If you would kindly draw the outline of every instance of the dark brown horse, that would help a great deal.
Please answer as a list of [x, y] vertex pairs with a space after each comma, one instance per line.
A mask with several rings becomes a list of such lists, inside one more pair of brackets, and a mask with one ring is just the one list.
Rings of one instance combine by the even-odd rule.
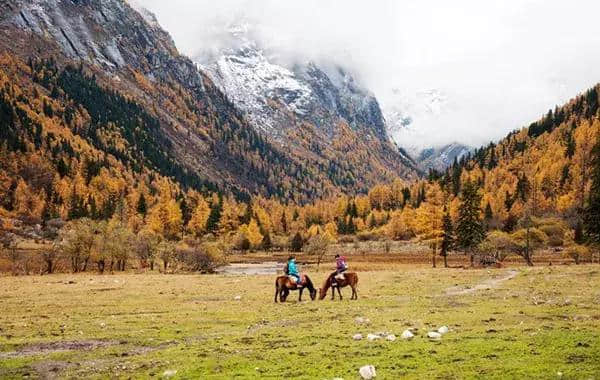
[[[357, 273], [353, 272], [344, 273], [344, 280], [338, 279], [333, 280], [336, 274], [337, 273], [333, 273], [328, 276], [323, 285], [319, 290], [320, 294], [318, 295], [320, 300], [324, 299], [330, 287], [332, 290], [332, 300], [334, 300], [335, 296], [336, 287], [341, 301], [342, 295], [340, 289], [349, 285], [352, 289], [352, 293], [351, 300], [355, 300], [358, 299], [357, 292], [356, 287], [357, 289], [358, 278]], [[335, 282], [335, 286], [333, 285]]]
[[275, 302], [278, 303], [278, 297], [280, 302], [285, 302], [291, 290], [299, 290], [299, 302], [302, 301], [302, 296], [304, 288], [308, 289], [310, 293], [311, 300], [315, 300], [316, 295], [317, 291], [308, 275], [302, 275], [302, 286], [298, 287], [295, 282], [292, 282], [288, 276], [280, 276], [276, 278], [275, 285]]

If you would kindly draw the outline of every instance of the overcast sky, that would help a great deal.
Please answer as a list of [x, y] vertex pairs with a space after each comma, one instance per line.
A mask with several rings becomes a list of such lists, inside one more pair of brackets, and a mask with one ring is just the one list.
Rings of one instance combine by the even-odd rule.
[[385, 108], [411, 109], [400, 102], [418, 102], [414, 95], [435, 88], [447, 98], [436, 116], [419, 115], [418, 106], [412, 136], [415, 145], [436, 145], [456, 141], [476, 145], [500, 138], [509, 131], [528, 124], [552, 108], [600, 81], [600, 32], [598, 28], [600, 1], [596, 0], [369, 0], [137, 0], [155, 13], [163, 27], [171, 33], [179, 49], [188, 56], [196, 57], [218, 47], [227, 26], [242, 18], [259, 27], [259, 38], [266, 44], [279, 47], [284, 57], [301, 60], [329, 60], [349, 67], [371, 91], [375, 93]]

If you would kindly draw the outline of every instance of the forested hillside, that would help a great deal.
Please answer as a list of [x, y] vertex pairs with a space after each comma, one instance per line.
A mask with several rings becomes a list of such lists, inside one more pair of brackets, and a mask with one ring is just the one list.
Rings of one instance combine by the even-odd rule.
[[283, 145], [258, 132], [210, 79], [187, 58], [180, 55], [169, 35], [148, 15], [142, 16], [121, 0], [113, 0], [105, 2], [0, 1], [0, 42], [7, 59], [17, 65], [28, 64], [29, 70], [6, 68], [15, 76], [10, 85], [35, 87], [40, 96], [50, 98], [57, 109], [56, 123], [71, 127], [72, 116], [80, 110], [86, 114], [79, 128], [72, 131], [97, 149], [112, 156], [135, 171], [144, 166], [172, 179], [183, 187], [203, 192], [218, 192], [246, 200], [254, 194], [302, 203], [341, 192], [359, 192], [394, 175], [411, 176], [416, 173], [392, 147], [357, 134], [349, 125], [339, 120], [334, 147], [318, 138], [313, 125], [301, 125], [292, 133], [293, 145]]

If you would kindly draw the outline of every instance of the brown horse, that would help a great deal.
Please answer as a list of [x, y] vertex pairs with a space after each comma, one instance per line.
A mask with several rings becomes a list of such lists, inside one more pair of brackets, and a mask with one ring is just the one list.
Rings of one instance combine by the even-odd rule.
[[311, 300], [315, 300], [317, 291], [308, 275], [302, 275], [302, 286], [298, 287], [295, 282], [292, 282], [288, 276], [280, 276], [276, 278], [275, 285], [275, 303], [278, 303], [278, 297], [280, 302], [285, 302], [290, 291], [295, 290], [299, 290], [299, 302], [302, 301], [302, 296], [304, 288], [308, 289], [310, 293]]
[[[323, 300], [325, 297], [329, 288], [332, 288], [332, 301], [335, 297], [335, 289], [337, 288], [338, 293], [341, 301], [342, 295], [340, 289], [349, 285], [352, 289], [352, 293], [351, 300], [355, 300], [358, 299], [357, 292], [356, 287], [357, 289], [358, 277], [355, 272], [350, 272], [344, 273], [344, 280], [336, 279], [334, 282], [335, 272], [328, 276], [323, 285], [319, 290], [319, 300]], [[336, 285], [332, 286], [335, 281]]]

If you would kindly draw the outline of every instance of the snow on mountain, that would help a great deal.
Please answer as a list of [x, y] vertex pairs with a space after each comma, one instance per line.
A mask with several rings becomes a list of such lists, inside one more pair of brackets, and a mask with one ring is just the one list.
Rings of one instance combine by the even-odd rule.
[[214, 62], [207, 65], [201, 64], [204, 69], [228, 96], [233, 103], [246, 113], [250, 121], [259, 129], [270, 134], [278, 133], [275, 112], [269, 104], [269, 100], [280, 101], [289, 111], [299, 115], [305, 115], [308, 111], [308, 107], [312, 93], [310, 87], [300, 81], [292, 71], [282, 66], [271, 63], [255, 42], [243, 38], [243, 28], [237, 27], [230, 30], [233, 35], [240, 34], [244, 41], [238, 48], [225, 50], [221, 56]]
[[455, 158], [459, 159], [471, 151], [471, 147], [456, 142], [449, 144], [440, 144], [434, 133], [435, 129], [430, 127], [439, 124], [444, 125], [440, 122], [451, 106], [450, 98], [442, 91], [437, 89], [424, 90], [413, 93], [406, 93], [394, 88], [391, 96], [387, 98], [384, 107], [384, 112], [388, 133], [396, 144], [404, 149], [417, 163], [422, 171], [426, 171], [430, 169], [443, 170], [452, 164]]
[[459, 143], [452, 143], [450, 144], [436, 148], [429, 148], [422, 150], [416, 158], [416, 160], [421, 170], [426, 171], [430, 169], [434, 169], [440, 171], [442, 171], [451, 166], [455, 159], [459, 160], [474, 150], [470, 147]]
[[423, 128], [440, 118], [450, 106], [450, 101], [446, 94], [439, 90], [435, 89], [424, 90], [413, 93], [406, 93], [394, 88], [390, 97], [387, 97], [383, 109], [387, 125], [388, 133], [395, 142], [415, 156], [419, 154], [422, 149], [433, 146], [429, 128]]
[[329, 136], [333, 134], [335, 125], [340, 117], [353, 128], [360, 129], [378, 139], [388, 140], [382, 112], [375, 97], [357, 82], [351, 74], [336, 65], [319, 66], [313, 62], [296, 63], [282, 63], [277, 58], [277, 52], [261, 46], [253, 39], [251, 25], [240, 23], [228, 28], [229, 36], [228, 46], [215, 54], [200, 56], [197, 59], [199, 65], [248, 118], [256, 127], [271, 136], [280, 137], [285, 134], [285, 129], [291, 127], [298, 122], [307, 121], [315, 125]]

